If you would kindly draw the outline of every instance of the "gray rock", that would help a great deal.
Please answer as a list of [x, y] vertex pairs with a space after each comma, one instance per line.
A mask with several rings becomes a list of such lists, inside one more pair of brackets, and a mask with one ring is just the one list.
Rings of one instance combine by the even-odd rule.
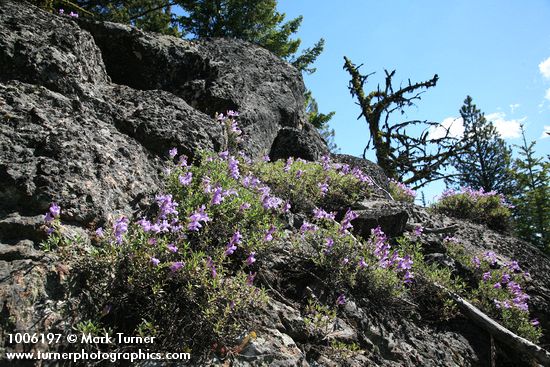
[[7, 1], [0, 6], [0, 81], [17, 80], [44, 86], [53, 91], [62, 93], [81, 94], [86, 89], [109, 81], [102, 59], [101, 53], [95, 45], [94, 40], [88, 32], [81, 30], [74, 20], [68, 17], [49, 14], [40, 9], [25, 3]]
[[371, 230], [380, 226], [384, 233], [390, 237], [395, 237], [401, 235], [405, 230], [408, 218], [407, 210], [403, 206], [396, 202], [384, 200], [378, 200], [372, 201], [366, 200], [358, 204], [353, 210], [360, 216], [351, 222], [354, 227], [354, 231], [364, 238], [369, 238], [371, 234]]
[[91, 33], [102, 52], [107, 71], [115, 83], [129, 86], [135, 89], [146, 90], [162, 89], [182, 98], [190, 105], [210, 116], [232, 110], [240, 112], [239, 123], [246, 137], [243, 142], [243, 149], [254, 157], [269, 153], [272, 145], [282, 127], [301, 128], [305, 122], [304, 94], [305, 90], [300, 72], [289, 64], [262, 48], [243, 41], [232, 39], [212, 39], [197, 41], [190, 41], [143, 32], [131, 27], [118, 24], [83, 21], [79, 24]]
[[319, 161], [323, 155], [329, 155], [329, 151], [325, 141], [322, 138], [317, 130], [311, 124], [307, 123], [302, 130], [295, 128], [284, 128], [280, 130], [272, 146], [270, 154], [271, 160], [285, 159], [291, 157], [300, 158], [311, 161]]
[[308, 366], [303, 353], [297, 346], [291, 337], [275, 329], [266, 328], [258, 331], [256, 338], [251, 340], [241, 353], [239, 357], [233, 362], [232, 366], [278, 366], [282, 367], [301, 366]]

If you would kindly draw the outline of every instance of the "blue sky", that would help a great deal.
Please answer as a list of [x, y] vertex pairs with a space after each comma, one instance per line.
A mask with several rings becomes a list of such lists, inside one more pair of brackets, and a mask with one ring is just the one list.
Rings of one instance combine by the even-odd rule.
[[[428, 120], [441, 122], [459, 116], [458, 111], [467, 95], [471, 95], [475, 103], [497, 126], [508, 144], [519, 144], [518, 125], [524, 123], [529, 141], [537, 139], [537, 154], [550, 155], [550, 138], [541, 139], [544, 129], [550, 130], [550, 0], [510, 1], [464, 1], [406, 0], [384, 1], [359, 0], [333, 1], [298, 0], [279, 0], [278, 10], [287, 14], [287, 20], [303, 14], [304, 19], [297, 36], [301, 38], [303, 47], [311, 46], [322, 36], [326, 42], [325, 51], [316, 62], [317, 72], [305, 78], [306, 86], [311, 89], [319, 104], [321, 112], [337, 111], [330, 125], [336, 132], [336, 142], [344, 154], [360, 155], [368, 138], [365, 120], [357, 120], [359, 111], [348, 91], [349, 76], [342, 68], [344, 54], [356, 64], [364, 64], [362, 72], [377, 72], [365, 89], [372, 90], [382, 76], [384, 68], [397, 70], [395, 81], [424, 81], [437, 73], [440, 78], [437, 86], [427, 91], [414, 109], [409, 109], [406, 118]], [[443, 184], [431, 186], [426, 194], [431, 197], [443, 190]]]

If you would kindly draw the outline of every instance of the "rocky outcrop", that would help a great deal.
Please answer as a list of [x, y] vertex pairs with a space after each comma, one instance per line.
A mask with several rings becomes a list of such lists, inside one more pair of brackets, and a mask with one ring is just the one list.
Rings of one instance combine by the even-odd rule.
[[102, 53], [107, 72], [115, 83], [141, 90], [165, 90], [183, 99], [191, 106], [209, 116], [228, 110], [239, 111], [240, 126], [247, 137], [242, 148], [252, 156], [267, 155], [280, 129], [286, 127], [301, 129], [305, 122], [304, 95], [305, 90], [299, 71], [266, 50], [240, 40], [216, 39], [191, 42], [172, 37], [146, 33], [130, 27], [118, 24], [81, 21], [80, 25], [91, 33]]
[[[303, 86], [299, 72], [262, 48], [240, 41], [220, 39], [189, 41], [146, 33], [123, 25], [85, 21], [47, 13], [19, 1], [0, 1], [0, 274], [0, 335], [8, 330], [27, 331], [57, 331], [65, 321], [60, 312], [66, 305], [66, 277], [69, 271], [53, 254], [41, 250], [38, 244], [45, 239], [42, 215], [53, 200], [62, 206], [61, 218], [74, 238], [88, 239], [83, 227], [104, 221], [120, 212], [131, 214], [161, 189], [162, 162], [171, 146], [192, 157], [197, 150], [222, 150], [227, 144], [226, 132], [212, 116], [229, 109], [240, 111], [240, 123], [245, 135], [242, 148], [254, 157], [268, 153], [273, 160], [293, 156], [316, 161], [329, 152], [317, 131], [305, 122]], [[326, 297], [318, 278], [297, 271], [312, 266], [282, 248], [263, 261], [259, 282], [276, 287], [261, 320], [257, 335], [232, 360], [234, 366], [270, 365], [289, 366], [379, 365], [384, 366], [490, 366], [490, 336], [461, 316], [450, 322], [435, 322], [414, 304], [397, 307], [383, 304], [373, 296], [348, 301], [330, 327], [325, 339], [308, 334], [304, 318], [304, 303], [307, 297]], [[502, 262], [514, 257], [531, 274], [530, 303], [544, 330], [550, 330], [550, 259], [528, 243], [474, 224], [430, 213], [421, 207], [389, 201], [387, 179], [379, 167], [368, 161], [345, 155], [331, 155], [334, 161], [360, 167], [375, 181], [373, 199], [356, 205], [359, 217], [353, 221], [358, 236], [368, 237], [371, 229], [380, 224], [390, 236], [400, 235], [418, 223], [427, 229], [420, 239], [426, 259], [460, 271], [462, 265], [449, 259], [442, 239], [453, 234], [470, 253], [491, 249], [498, 253]], [[498, 361], [511, 366], [525, 362], [501, 348]], [[336, 351], [331, 341], [361, 345], [360, 352]], [[228, 362], [212, 359], [212, 365]], [[550, 344], [546, 335], [541, 344]]]
[[[254, 156], [268, 153], [281, 128], [291, 128], [298, 132], [304, 124], [304, 87], [298, 71], [266, 50], [241, 41], [220, 39], [194, 42], [146, 33], [118, 24], [77, 21], [69, 17], [49, 14], [29, 5], [9, 0], [0, 7], [0, 117], [3, 122], [0, 131], [0, 197], [5, 204], [0, 208], [2, 216], [15, 211], [25, 216], [43, 213], [51, 201], [58, 201], [65, 208], [62, 219], [70, 222], [87, 223], [93, 220], [105, 220], [108, 213], [119, 211], [129, 212], [153, 192], [160, 190], [159, 167], [169, 148], [176, 146], [180, 152], [191, 156], [198, 150], [222, 150], [226, 143], [225, 133], [213, 115], [230, 109], [240, 111], [240, 125], [244, 132], [243, 149]], [[313, 149], [326, 150], [323, 140], [317, 140]], [[309, 126], [308, 134], [316, 134]]]

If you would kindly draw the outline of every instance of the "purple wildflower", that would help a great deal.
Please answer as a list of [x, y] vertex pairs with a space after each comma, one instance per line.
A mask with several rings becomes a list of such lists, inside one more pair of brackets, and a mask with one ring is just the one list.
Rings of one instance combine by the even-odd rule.
[[183, 267], [183, 262], [179, 261], [175, 262], [174, 261], [170, 267], [170, 270], [173, 272], [175, 272], [179, 270]]
[[344, 233], [349, 229], [354, 227], [351, 225], [351, 221], [357, 218], [359, 216], [349, 208], [348, 209], [343, 219], [340, 224], [340, 230], [339, 228], [340, 233]]
[[341, 261], [342, 265], [347, 265], [349, 262], [349, 258], [345, 257], [342, 261], [342, 263]]
[[152, 226], [150, 221], [144, 218], [143, 218], [136, 222], [142, 227], [142, 228], [144, 232], [148, 232], [151, 231], [151, 226]]
[[471, 261], [474, 267], [475, 268], [479, 268], [481, 264], [481, 263], [480, 259], [476, 256], [474, 256]]
[[326, 237], [325, 242], [326, 249], [324, 250], [325, 254], [329, 254], [332, 249], [334, 245], [334, 240], [331, 238], [327, 238]]
[[177, 253], [178, 251], [178, 247], [172, 243], [171, 243], [167, 245], [167, 249], [171, 252], [173, 253]]
[[59, 217], [60, 213], [60, 207], [54, 202], [52, 202], [44, 218], [44, 222], [47, 223], [48, 223], [52, 222], [55, 218]]
[[286, 201], [282, 208], [282, 212], [285, 213], [289, 211], [291, 207], [291, 205], [289, 201]]
[[213, 196], [211, 200], [211, 204], [214, 205], [220, 205], [224, 198], [222, 194], [223, 194], [223, 189], [221, 186], [217, 186], [213, 191]]
[[330, 157], [327, 155], [325, 155], [321, 157], [321, 162], [324, 170], [326, 171], [330, 169], [330, 165], [331, 161]]
[[356, 167], [355, 166], [352, 170], [352, 175], [360, 181], [362, 182], [366, 182], [367, 184], [371, 186], [374, 185], [374, 182], [371, 177], [367, 175], [360, 169]]
[[77, 15], [79, 14], [71, 11], [69, 14], [70, 17], [76, 18], [80, 17]]
[[300, 232], [303, 233], [310, 231], [313, 232], [317, 231], [318, 227], [315, 225], [306, 221], [304, 221], [300, 228]]
[[156, 198], [157, 203], [159, 206], [159, 217], [164, 220], [167, 216], [172, 214], [174, 215], [178, 215], [178, 211], [176, 209], [177, 205], [178, 207], [178, 203], [174, 201], [173, 201], [171, 193], [166, 195], [157, 195]]
[[59, 14], [62, 15], [64, 14], [64, 9], [60, 8], [59, 10]]
[[541, 323], [538, 321], [539, 320], [535, 318], [530, 321], [531, 325], [536, 326], [537, 326]]
[[492, 251], [488, 251], [484, 253], [484, 258], [490, 265], [494, 265], [497, 261], [496, 254]]
[[263, 161], [266, 162], [270, 162], [270, 158], [269, 155], [264, 155], [263, 157]]
[[502, 287], [501, 283], [499, 282], [495, 283], [495, 285], [494, 283], [493, 288], [497, 289], [501, 289]]
[[242, 131], [239, 127], [237, 122], [235, 121], [233, 121], [231, 125], [231, 132], [232, 132], [236, 135], [241, 135], [242, 133]]
[[316, 219], [329, 219], [334, 220], [335, 218], [335, 213], [328, 213], [324, 210], [319, 208], [315, 208], [313, 211], [314, 217]]
[[241, 204], [239, 208], [239, 211], [242, 212], [246, 210], [250, 209], [251, 205], [251, 204], [246, 202], [242, 204]]
[[229, 243], [227, 246], [225, 253], [226, 257], [227, 256], [231, 255], [236, 251], [237, 247], [235, 244]]
[[304, 171], [300, 169], [299, 168], [296, 172], [296, 178], [299, 178], [303, 175]]
[[421, 236], [424, 230], [423, 226], [421, 225], [416, 225], [414, 231], [414, 235], [418, 237]]
[[176, 147], [172, 147], [174, 148], [171, 148], [168, 152], [170, 158], [174, 158], [178, 153], [178, 151]]
[[506, 283], [510, 282], [511, 278], [510, 274], [506, 273], [505, 272], [502, 276], [501, 282], [502, 284], [506, 284]]
[[482, 280], [485, 282], [489, 281], [491, 278], [491, 273], [489, 272], [484, 272], [482, 276]]
[[368, 267], [368, 265], [365, 261], [362, 257], [358, 263], [358, 267], [362, 269]]
[[240, 175], [239, 168], [239, 163], [237, 159], [236, 159], [232, 156], [229, 157], [228, 165], [230, 173], [230, 176], [235, 179], [239, 179]]
[[120, 244], [122, 243], [122, 235], [128, 231], [128, 218], [124, 217], [121, 217], [115, 222], [114, 227], [114, 233], [116, 240], [117, 243]]
[[442, 240], [446, 242], [456, 243], [456, 244], [460, 243], [460, 240], [458, 238], [449, 236], [447, 236]]
[[517, 261], [515, 260], [513, 260], [507, 264], [508, 269], [514, 272], [520, 272], [521, 270], [521, 269]]
[[322, 183], [318, 183], [318, 185], [317, 185], [319, 188], [322, 196], [325, 196], [329, 189], [329, 185], [327, 181], [326, 181]]
[[404, 256], [406, 257], [400, 258], [399, 258], [397, 267], [401, 270], [409, 270], [412, 268], [413, 262], [409, 255]]
[[224, 160], [226, 160], [229, 156], [229, 151], [223, 151], [219, 153], [219, 157]]
[[96, 229], [95, 234], [97, 237], [102, 238], [104, 237], [104, 231], [102, 227], [100, 227]]
[[274, 209], [278, 207], [282, 204], [282, 199], [278, 198], [278, 197], [267, 195], [265, 195], [262, 200], [262, 206], [266, 209]]
[[184, 186], [188, 186], [191, 183], [193, 174], [189, 171], [184, 175], [179, 175], [178, 179], [179, 179], [180, 184]]
[[216, 268], [213, 261], [211, 257], [208, 257], [207, 260], [207, 266], [210, 268], [211, 272], [213, 278], [216, 278], [217, 274]]
[[253, 273], [251, 271], [247, 277], [246, 284], [250, 286], [252, 286], [256, 275], [256, 273]]
[[292, 157], [289, 157], [287, 160], [285, 165], [283, 169], [284, 172], [289, 172], [294, 161]]
[[160, 262], [160, 260], [158, 258], [152, 257], [151, 256], [150, 261], [153, 266], [158, 266]]
[[336, 304], [339, 305], [344, 305], [346, 302], [346, 298], [344, 294], [343, 293], [339, 295], [336, 301]]
[[210, 219], [205, 211], [205, 207], [203, 204], [199, 209], [199, 210], [194, 212], [189, 218], [188, 229], [192, 231], [198, 231], [203, 226], [199, 223], [201, 222], [206, 222], [210, 221]]
[[247, 258], [246, 260], [246, 264], [249, 266], [251, 265], [256, 261], [255, 256], [255, 252], [251, 252]]
[[411, 271], [407, 270], [404, 275], [404, 283], [407, 284], [411, 283], [413, 281], [414, 277], [414, 275]]
[[237, 247], [236, 245], [241, 243], [242, 237], [242, 236], [238, 230], [236, 231], [235, 231], [230, 240], [227, 246], [225, 253], [227, 256], [231, 255], [236, 251]]
[[250, 173], [242, 179], [242, 185], [247, 188], [256, 188], [260, 183], [260, 181], [255, 177], [251, 174]]
[[187, 163], [187, 156], [183, 155], [181, 155], [179, 159], [179, 163], [178, 161], [179, 166], [184, 167], [184, 168], [188, 166]]
[[229, 109], [226, 113], [228, 117], [238, 117], [239, 115], [240, 114], [236, 111], [230, 110]]
[[269, 229], [266, 232], [264, 237], [264, 241], [268, 242], [273, 240], [273, 234], [275, 233], [276, 229], [276, 227], [272, 225], [271, 225]]

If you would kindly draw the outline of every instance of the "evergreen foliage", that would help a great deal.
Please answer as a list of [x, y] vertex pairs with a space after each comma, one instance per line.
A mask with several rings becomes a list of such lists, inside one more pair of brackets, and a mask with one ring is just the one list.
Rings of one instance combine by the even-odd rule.
[[473, 102], [471, 97], [467, 96], [461, 109], [460, 114], [464, 122], [464, 137], [462, 143], [466, 149], [461, 154], [455, 155], [451, 158], [452, 163], [458, 174], [447, 179], [448, 184], [482, 189], [486, 192], [494, 191], [509, 196], [513, 190], [513, 185], [511, 171], [511, 150], [499, 135], [492, 122], [486, 120], [484, 115]]
[[517, 234], [521, 237], [543, 248], [550, 249], [550, 163], [540, 158], [535, 158], [535, 140], [528, 144], [525, 136], [525, 132], [522, 125], [522, 130], [523, 144], [517, 147], [519, 150], [519, 158], [515, 159], [513, 163], [513, 174], [517, 190], [513, 200], [515, 207], [514, 215]]
[[335, 131], [328, 126], [328, 122], [331, 120], [335, 113], [334, 111], [330, 112], [326, 114], [319, 112], [318, 107], [316, 100], [312, 97], [312, 93], [308, 90], [305, 95], [306, 97], [306, 112], [308, 117], [308, 121], [315, 127], [319, 130], [319, 132], [323, 138], [327, 143], [328, 147], [331, 152], [335, 153], [339, 151], [338, 147], [334, 141]]

